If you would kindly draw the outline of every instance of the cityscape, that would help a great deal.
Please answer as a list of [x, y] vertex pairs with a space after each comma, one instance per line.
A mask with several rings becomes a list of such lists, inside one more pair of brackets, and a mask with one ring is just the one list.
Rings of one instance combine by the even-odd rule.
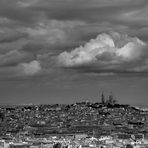
[[0, 0], [0, 148], [148, 148], [148, 0]]
[[50, 105], [46, 104], [36, 105], [4, 105], [0, 107], [0, 146], [3, 148], [58, 148], [84, 148], [88, 147], [97, 148], [108, 148], [112, 147], [119, 148], [123, 147], [127, 148], [130, 147], [143, 148], [148, 146], [148, 109], [142, 109], [135, 106], [131, 106], [127, 104], [119, 104], [114, 98], [111, 93], [107, 99], [106, 99], [103, 92], [100, 99], [100, 102], [98, 98], [98, 102], [94, 103], [88, 102], [90, 101], [79, 102], [72, 104], [54, 104]]

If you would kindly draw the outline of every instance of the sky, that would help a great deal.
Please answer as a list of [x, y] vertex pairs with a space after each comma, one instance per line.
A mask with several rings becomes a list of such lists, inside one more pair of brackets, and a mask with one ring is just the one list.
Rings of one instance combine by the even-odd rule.
[[100, 97], [102, 92], [104, 92], [106, 99], [111, 92], [119, 103], [138, 105], [144, 105], [148, 103], [148, 27], [148, 0], [59, 0], [0, 0], [0, 104], [36, 104], [73, 103], [87, 100], [93, 102], [100, 102]]

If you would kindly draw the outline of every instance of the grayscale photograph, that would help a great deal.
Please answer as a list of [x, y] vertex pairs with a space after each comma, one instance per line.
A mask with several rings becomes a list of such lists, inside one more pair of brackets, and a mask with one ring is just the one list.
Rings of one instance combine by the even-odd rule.
[[148, 148], [148, 0], [0, 0], [0, 148]]

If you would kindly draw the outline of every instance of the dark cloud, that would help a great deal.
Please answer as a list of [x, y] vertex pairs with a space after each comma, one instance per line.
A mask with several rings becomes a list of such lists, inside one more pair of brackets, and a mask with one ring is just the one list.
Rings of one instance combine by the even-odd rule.
[[19, 32], [12, 30], [11, 30], [7, 31], [9, 30], [5, 31], [3, 29], [3, 32], [0, 32], [0, 41], [1, 45], [3, 43], [9, 43], [14, 42], [21, 39], [26, 38], [28, 35], [24, 33]]
[[[133, 0], [66, 0], [14, 0], [16, 1], [8, 0], [1, 0], [0, 3], [0, 66], [4, 68], [9, 72], [8, 68], [13, 69], [18, 69], [21, 71], [27, 67], [36, 66], [36, 68], [41, 67], [37, 70], [47, 73], [59, 68], [55, 59], [60, 54], [59, 58], [65, 67], [75, 69], [83, 69], [83, 71], [110, 72], [126, 72], [130, 71], [141, 72], [147, 71], [146, 67], [147, 63], [146, 59], [147, 54], [143, 56], [147, 42], [148, 33], [146, 33], [148, 25], [147, 15], [148, 11], [147, 10], [148, 4], [147, 0], [135, 0], [133, 4]], [[95, 39], [89, 42], [90, 39], [105, 32], [112, 32], [115, 31], [119, 32], [122, 39], [111, 38], [109, 42], [109, 37], [103, 38], [108, 43], [99, 43], [101, 44], [105, 44], [103, 54], [95, 53], [101, 50], [99, 46], [96, 51], [94, 47], [92, 47], [92, 52], [86, 52], [85, 49], [90, 50], [88, 46], [94, 46]], [[134, 38], [127, 36], [122, 38], [122, 34], [128, 34], [132, 36], [138, 36], [138, 38]], [[111, 39], [118, 45], [113, 46]], [[117, 57], [117, 53], [112, 50], [116, 50], [120, 49]], [[118, 57], [123, 56], [122, 60]], [[144, 38], [144, 42], [140, 40]], [[111, 61], [111, 65], [107, 63]], [[135, 54], [132, 54], [134, 50]], [[126, 62], [125, 59], [129, 59]], [[23, 69], [19, 68], [23, 66]], [[36, 75], [36, 72], [32, 73]]]
[[9, 0], [1, 0], [0, 3], [0, 15], [1, 17], [5, 17], [12, 20], [20, 22], [23, 24], [23, 23], [27, 23], [28, 24], [38, 17], [39, 14], [36, 12], [34, 12], [25, 8], [23, 8], [19, 7], [18, 2], [18, 0], [13, 1]]
[[[92, 22], [107, 21], [105, 20], [112, 21], [119, 20], [121, 21], [119, 17], [118, 19], [118, 15], [129, 11], [133, 11], [142, 9], [143, 7], [147, 5], [147, 1], [144, 0], [140, 1], [138, 0], [133, 3], [133, 1], [131, 0], [124, 1], [124, 2], [119, 0], [119, 1], [114, 0], [112, 1], [105, 0], [105, 1], [100, 0], [98, 1], [94, 0], [90, 1], [86, 0], [69, 1], [57, 0], [55, 1], [43, 1], [41, 5], [41, 3], [39, 3], [33, 7], [30, 8], [38, 12], [40, 11], [44, 13], [48, 16], [49, 19], [68, 20], [83, 20], [91, 22], [94, 21]], [[78, 4], [79, 2], [79, 6]]]

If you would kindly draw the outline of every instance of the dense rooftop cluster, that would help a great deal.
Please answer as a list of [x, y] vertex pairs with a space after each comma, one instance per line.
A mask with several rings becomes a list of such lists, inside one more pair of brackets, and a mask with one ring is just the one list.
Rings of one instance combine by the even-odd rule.
[[104, 103], [99, 103], [81, 102], [77, 103], [68, 105], [63, 104], [45, 105], [30, 105], [8, 106], [0, 106], [0, 132], [1, 136], [11, 135], [16, 136], [21, 133], [25, 134], [27, 136], [47, 136], [53, 134], [60, 134], [81, 133], [85, 133], [89, 135], [94, 135], [99, 138], [102, 135], [109, 135], [112, 133], [122, 132], [123, 133], [134, 134], [141, 133], [147, 136], [148, 130], [148, 112], [138, 109], [138, 108], [127, 105]]

